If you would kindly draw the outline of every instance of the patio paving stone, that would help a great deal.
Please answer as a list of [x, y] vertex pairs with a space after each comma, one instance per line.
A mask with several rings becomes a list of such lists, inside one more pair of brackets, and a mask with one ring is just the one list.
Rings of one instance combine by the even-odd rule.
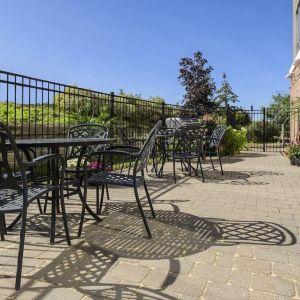
[[[260, 299], [265, 300], [300, 299], [300, 169], [289, 164], [289, 160], [279, 153], [244, 152], [240, 156], [224, 158], [224, 176], [217, 170], [213, 172], [208, 161], [204, 162], [206, 182], [202, 183], [201, 178], [189, 177], [182, 173], [178, 164], [178, 184], [173, 184], [171, 164], [167, 163], [163, 179], [158, 179], [150, 171], [146, 177], [157, 218], [152, 220], [143, 190], [139, 190], [153, 236], [152, 240], [147, 239], [135, 202], [132, 189], [110, 188], [110, 201], [104, 200], [103, 221], [97, 223], [87, 214], [81, 239], [77, 235], [81, 205], [76, 195], [65, 200], [73, 246], [68, 247], [64, 237], [61, 215], [57, 215], [57, 236], [55, 245], [49, 245], [50, 206], [47, 214], [39, 215], [36, 203], [29, 206], [28, 232], [25, 242], [24, 267], [21, 289], [16, 293], [14, 287], [19, 230], [15, 229], [6, 236], [6, 240], [0, 243], [0, 299], [129, 299], [184, 300], [227, 299]], [[95, 190], [92, 186], [88, 192], [88, 203], [95, 208]], [[7, 224], [14, 218], [8, 215]]]
[[189, 295], [194, 297], [198, 297], [202, 295], [205, 287], [206, 285], [206, 280], [192, 276], [188, 275], [183, 275], [179, 274], [169, 273], [167, 278], [163, 286], [163, 289], [185, 295]]
[[194, 267], [191, 272], [191, 275], [197, 277], [203, 278], [210, 281], [214, 281], [223, 283], [227, 283], [229, 281], [229, 277], [231, 272], [231, 269], [226, 267], [216, 266], [218, 265], [212, 265], [200, 263], [196, 263]]
[[234, 266], [235, 268], [248, 271], [250, 272], [257, 273], [262, 274], [260, 273], [267, 274], [271, 274], [271, 262], [263, 261], [265, 260], [260, 260], [252, 258], [244, 257], [236, 257], [235, 259]]
[[250, 298], [250, 300], [274, 300], [274, 295], [264, 292], [256, 291], [254, 289], [251, 293]]
[[250, 272], [234, 269], [231, 274], [230, 277], [230, 284], [231, 284], [238, 287], [249, 289], [250, 287], [251, 278], [251, 274]]
[[249, 291], [246, 289], [230, 285], [218, 283], [216, 282], [209, 282], [207, 287], [203, 296], [203, 299], [208, 300], [212, 299], [235, 300], [244, 300], [249, 299]]
[[112, 277], [115, 277], [122, 280], [123, 279], [130, 282], [139, 283], [143, 281], [143, 280], [147, 275], [150, 271], [150, 269], [146, 267], [137, 265], [131, 263], [127, 263], [121, 262], [116, 265], [113, 269], [109, 271], [108, 275]]
[[252, 280], [251, 282], [251, 286], [253, 289], [268, 292], [285, 296], [290, 296], [290, 297], [295, 295], [295, 287], [293, 281], [284, 279], [279, 277], [274, 277], [258, 274], [253, 274]]

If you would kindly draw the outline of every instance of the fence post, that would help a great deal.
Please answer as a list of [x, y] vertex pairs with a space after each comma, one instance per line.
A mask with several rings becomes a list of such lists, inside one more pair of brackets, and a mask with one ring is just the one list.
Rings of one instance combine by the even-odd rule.
[[162, 102], [162, 113], [161, 117], [163, 126], [165, 126], [165, 102]]
[[263, 107], [263, 151], [266, 152], [266, 109], [267, 108]]
[[114, 117], [114, 92], [111, 92], [110, 95], [109, 110], [109, 117], [112, 118]]

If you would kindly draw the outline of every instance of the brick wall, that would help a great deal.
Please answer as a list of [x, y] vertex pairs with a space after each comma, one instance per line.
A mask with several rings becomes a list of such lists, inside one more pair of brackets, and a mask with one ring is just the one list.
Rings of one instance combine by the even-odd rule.
[[[291, 78], [291, 87], [290, 91], [291, 95], [291, 108], [296, 107], [300, 105], [300, 64], [298, 64], [295, 68]], [[299, 122], [299, 118], [298, 114], [295, 109], [291, 109], [292, 112], [290, 120], [290, 131], [291, 140], [295, 142], [297, 141], [300, 142], [300, 137]]]

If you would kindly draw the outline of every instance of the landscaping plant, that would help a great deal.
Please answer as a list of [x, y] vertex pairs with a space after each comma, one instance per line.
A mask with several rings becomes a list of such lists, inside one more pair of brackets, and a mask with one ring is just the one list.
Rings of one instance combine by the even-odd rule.
[[287, 154], [291, 162], [291, 164], [295, 164], [296, 163], [295, 160], [300, 160], [300, 145], [298, 144], [292, 144], [287, 147]]
[[223, 145], [223, 154], [226, 155], [232, 155], [240, 153], [240, 151], [246, 148], [247, 142], [247, 131], [243, 126], [240, 130], [232, 128], [233, 127], [229, 126], [227, 128], [226, 134]]

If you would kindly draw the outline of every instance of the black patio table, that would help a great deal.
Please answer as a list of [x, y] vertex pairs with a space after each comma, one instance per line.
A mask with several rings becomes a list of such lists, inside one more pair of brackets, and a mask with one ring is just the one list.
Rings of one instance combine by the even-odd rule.
[[[65, 148], [75, 146], [82, 146], [81, 154], [83, 155], [87, 147], [93, 145], [100, 145], [111, 144], [115, 142], [115, 138], [42, 138], [38, 139], [34, 138], [32, 139], [16, 139], [15, 141], [18, 148], [22, 149], [27, 157], [31, 157], [28, 153], [28, 148], [39, 148], [46, 147], [54, 154], [59, 154], [59, 148]], [[55, 218], [52, 218], [51, 223], [50, 235], [51, 243], [54, 243], [55, 229]], [[59, 179], [59, 170], [53, 170], [52, 179], [52, 184], [54, 185], [58, 183]], [[90, 215], [98, 221], [101, 219], [94, 213], [90, 207], [86, 203], [86, 208]], [[58, 199], [58, 195], [57, 191], [53, 191], [52, 194], [53, 199], [52, 203]], [[56, 211], [55, 210], [55, 205], [52, 205], [52, 210]], [[14, 220], [13, 224], [17, 223]], [[10, 228], [12, 224], [8, 227]]]

